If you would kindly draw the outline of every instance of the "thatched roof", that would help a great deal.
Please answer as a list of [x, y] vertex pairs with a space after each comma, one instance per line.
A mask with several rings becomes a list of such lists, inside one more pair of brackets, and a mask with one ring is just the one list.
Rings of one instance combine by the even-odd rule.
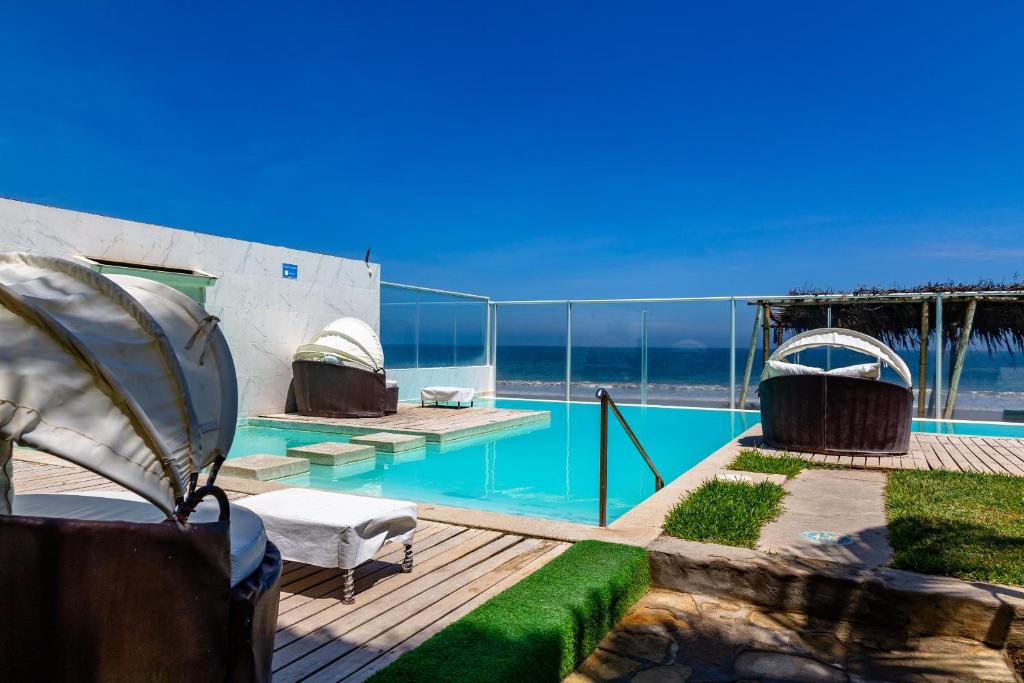
[[858, 330], [875, 337], [896, 348], [917, 348], [920, 343], [921, 301], [929, 301], [929, 333], [935, 332], [935, 315], [934, 294], [943, 294], [943, 333], [946, 340], [953, 343], [958, 339], [966, 307], [971, 299], [978, 300], [970, 339], [982, 341], [989, 350], [1024, 351], [1024, 282], [1010, 283], [983, 281], [976, 283], [929, 283], [913, 288], [892, 288], [860, 287], [847, 293], [805, 288], [791, 290], [788, 295], [807, 299], [766, 299], [761, 302], [771, 304], [776, 339], [780, 342], [784, 332], [798, 332], [825, 326], [827, 305], [831, 305], [833, 326]]

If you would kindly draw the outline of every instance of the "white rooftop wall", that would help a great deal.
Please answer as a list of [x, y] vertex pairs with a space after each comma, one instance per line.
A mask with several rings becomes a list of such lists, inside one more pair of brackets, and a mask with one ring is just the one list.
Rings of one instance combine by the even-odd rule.
[[[63, 257], [81, 256], [202, 271], [218, 277], [217, 284], [207, 290], [206, 308], [221, 319], [221, 328], [229, 343], [239, 378], [239, 416], [282, 411], [291, 374], [291, 359], [296, 349], [334, 320], [343, 317], [358, 317], [379, 332], [380, 266], [342, 258], [15, 201], [0, 198], [0, 251], [23, 251]], [[297, 264], [299, 271], [295, 280], [281, 278], [282, 263]]]

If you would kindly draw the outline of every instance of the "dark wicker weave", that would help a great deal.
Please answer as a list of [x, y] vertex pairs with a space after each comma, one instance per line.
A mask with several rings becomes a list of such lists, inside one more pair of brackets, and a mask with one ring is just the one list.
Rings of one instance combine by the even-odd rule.
[[281, 572], [281, 555], [269, 541], [261, 566], [247, 579], [231, 588], [228, 522], [203, 523], [180, 527], [172, 523], [133, 523], [1, 515], [0, 524], [0, 628], [0, 668], [6, 681], [270, 681]]
[[307, 416], [337, 418], [360, 417], [378, 417], [397, 411], [397, 388], [392, 392], [393, 398], [390, 405], [384, 372], [374, 372], [343, 365], [311, 361], [293, 361], [293, 387], [296, 408], [299, 414]]
[[833, 454], [899, 455], [908, 453], [911, 428], [913, 396], [911, 389], [887, 382], [858, 378], [822, 375], [789, 375], [762, 380], [759, 388], [761, 421], [765, 442], [772, 447], [789, 450]]

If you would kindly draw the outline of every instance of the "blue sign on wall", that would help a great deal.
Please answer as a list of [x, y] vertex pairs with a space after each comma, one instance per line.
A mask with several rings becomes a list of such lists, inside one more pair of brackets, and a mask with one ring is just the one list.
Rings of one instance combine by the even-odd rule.
[[282, 278], [287, 279], [297, 279], [298, 273], [298, 267], [296, 264], [282, 263]]

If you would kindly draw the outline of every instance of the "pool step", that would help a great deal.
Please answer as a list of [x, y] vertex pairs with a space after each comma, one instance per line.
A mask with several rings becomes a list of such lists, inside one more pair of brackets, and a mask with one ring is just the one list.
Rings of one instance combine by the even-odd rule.
[[289, 457], [302, 458], [308, 459], [310, 463], [318, 465], [333, 466], [344, 465], [374, 458], [377, 453], [372, 445], [336, 442], [322, 442], [315, 444], [290, 448], [286, 451]]
[[310, 461], [304, 458], [289, 457], [265, 454], [256, 454], [225, 461], [220, 469], [220, 474], [230, 477], [261, 481], [267, 481], [309, 472]]

